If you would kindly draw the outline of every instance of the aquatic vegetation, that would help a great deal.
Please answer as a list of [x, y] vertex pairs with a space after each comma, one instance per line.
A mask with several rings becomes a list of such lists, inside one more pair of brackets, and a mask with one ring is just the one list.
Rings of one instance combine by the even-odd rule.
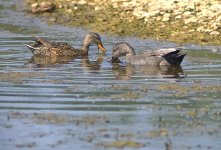
[[165, 137], [169, 135], [168, 131], [169, 132], [166, 128], [162, 128], [158, 130], [153, 130], [148, 132], [147, 135], [149, 138], [163, 137]]
[[182, 96], [186, 94], [194, 93], [197, 94], [195, 93], [200, 93], [205, 92], [203, 93], [217, 92], [221, 92], [221, 85], [204, 85], [196, 83], [194, 83], [190, 85], [182, 85], [177, 83], [173, 83], [171, 84], [165, 84], [159, 85], [158, 89], [162, 91], [170, 91], [176, 94], [173, 96]]
[[42, 73], [30, 72], [14, 72], [10, 71], [12, 72], [6, 72], [0, 73], [0, 81], [15, 82], [19, 83], [23, 81], [24, 80], [31, 78], [41, 78], [46, 76], [46, 75]]
[[34, 113], [32, 116], [33, 121], [39, 124], [60, 124], [73, 123], [77, 125], [83, 124], [86, 125], [93, 125], [100, 122], [106, 123], [109, 122], [109, 117], [103, 115], [99, 116], [91, 115], [85, 115], [80, 117], [69, 115], [60, 115], [53, 113]]
[[97, 144], [107, 148], [122, 148], [120, 149], [125, 148], [137, 148], [144, 147], [144, 144], [138, 142], [132, 141], [114, 141], [112, 142], [101, 143]]
[[37, 146], [36, 142], [27, 142], [29, 143], [20, 144], [16, 144], [16, 147], [19, 148], [32, 148]]
[[112, 95], [111, 94], [111, 99], [116, 100], [128, 100], [129, 99], [134, 100], [138, 99], [142, 97], [141, 93], [138, 93], [130, 91], [129, 92], [116, 94]]

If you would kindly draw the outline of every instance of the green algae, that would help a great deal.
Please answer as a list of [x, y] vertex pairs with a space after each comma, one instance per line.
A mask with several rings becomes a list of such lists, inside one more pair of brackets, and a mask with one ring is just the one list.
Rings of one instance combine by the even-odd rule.
[[42, 73], [28, 72], [15, 72], [12, 71], [8, 72], [0, 73], [0, 81], [11, 82], [16, 83], [20, 83], [25, 80], [27, 79], [34, 78], [41, 78], [46, 76], [46, 75]]
[[171, 83], [173, 84], [164, 84], [159, 86], [159, 89], [162, 90], [171, 90], [176, 91], [182, 93], [186, 93], [191, 91], [194, 92], [221, 92], [221, 86], [219, 85], [213, 85], [207, 86], [199, 84], [195, 84], [188, 86], [180, 85], [176, 83]]
[[111, 94], [111, 99], [116, 100], [129, 100], [127, 99], [131, 100], [135, 100], [140, 98], [143, 97], [140, 93], [134, 92], [128, 91], [130, 92], [123, 93], [112, 95]]
[[144, 147], [144, 143], [143, 145], [142, 143], [128, 140], [129, 141], [124, 141], [120, 140], [122, 141], [117, 141], [102, 143], [97, 144], [107, 148], [122, 148], [120, 149], [125, 148], [139, 148]]
[[221, 86], [219, 85], [204, 85], [196, 83], [194, 83], [191, 85], [183, 85], [176, 83], [168, 83], [170, 84], [165, 84], [159, 85], [158, 89], [161, 91], [168, 91], [172, 92], [174, 97], [182, 97], [186, 95], [196, 94], [195, 95], [202, 93], [205, 95], [207, 95], [209, 97], [215, 94], [215, 95], [219, 96], [221, 95], [217, 94], [221, 92]]
[[147, 133], [147, 136], [150, 138], [163, 137], [165, 137], [169, 135], [169, 132], [167, 128], [162, 128], [158, 130], [152, 130]]
[[17, 147], [15, 148], [33, 148], [37, 146], [36, 142], [26, 142], [28, 143], [18, 144], [14, 145]]
[[38, 124], [62, 124], [73, 123], [77, 125], [83, 124], [86, 125], [93, 125], [99, 123], [108, 123], [110, 118], [106, 116], [102, 115], [98, 116], [94, 115], [85, 115], [80, 117], [76, 116], [66, 115], [60, 115], [53, 113], [34, 113], [32, 116], [33, 121]]

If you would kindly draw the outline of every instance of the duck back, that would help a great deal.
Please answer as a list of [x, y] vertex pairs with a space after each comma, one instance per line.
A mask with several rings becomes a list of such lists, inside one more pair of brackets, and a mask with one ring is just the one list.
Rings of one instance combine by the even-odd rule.
[[139, 65], [154, 66], [159, 66], [160, 62], [163, 61], [164, 58], [162, 57], [150, 56], [138, 55], [134, 55], [128, 58], [126, 58], [126, 62], [131, 64], [134, 65]]

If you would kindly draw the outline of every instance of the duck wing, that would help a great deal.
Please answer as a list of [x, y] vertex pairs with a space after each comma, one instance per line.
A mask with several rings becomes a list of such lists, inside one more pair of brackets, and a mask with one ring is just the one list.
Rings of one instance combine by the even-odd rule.
[[65, 56], [74, 55], [74, 53], [80, 53], [77, 50], [66, 43], [64, 42], [51, 42], [42, 38], [35, 37], [34, 41], [37, 42], [33, 45], [25, 44], [29, 49], [31, 49], [33, 54], [38, 55], [49, 56], [53, 55], [58, 56]]
[[165, 58], [165, 60], [161, 62], [161, 65], [180, 65], [184, 58], [186, 54], [180, 54], [180, 51], [183, 49], [179, 48], [163, 48], [165, 49], [160, 49], [152, 51], [145, 51], [145, 55], [150, 56], [161, 56]]
[[64, 42], [52, 42], [51, 45], [50, 50], [51, 54], [58, 56], [72, 56], [81, 54], [81, 51], [76, 49], [68, 44]]
[[176, 54], [180, 52], [182, 50], [179, 48], [162, 48], [164, 49], [159, 49], [151, 51], [146, 51], [145, 50], [144, 55], [151, 56], [163, 56], [170, 53], [170, 54], [174, 53], [172, 54]]

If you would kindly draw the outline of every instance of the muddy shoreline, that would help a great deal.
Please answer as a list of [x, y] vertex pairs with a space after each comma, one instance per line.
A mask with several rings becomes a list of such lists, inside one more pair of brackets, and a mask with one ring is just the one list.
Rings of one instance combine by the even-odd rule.
[[221, 14], [217, 9], [221, 6], [220, 2], [215, 0], [210, 2], [205, 0], [201, 1], [195, 0], [191, 3], [175, 1], [176, 0], [170, 0], [170, 5], [164, 3], [161, 0], [145, 2], [139, 1], [132, 1], [128, 2], [124, 0], [114, 0], [110, 1], [104, 0], [94, 0], [89, 2], [82, 0], [73, 1], [67, 0], [62, 1], [60, 0], [50, 0], [46, 1], [42, 0], [26, 0], [26, 7], [29, 14], [35, 15], [46, 19], [48, 23], [55, 24], [61, 24], [69, 26], [87, 28], [93, 31], [122, 36], [133, 36], [145, 39], [145, 38], [149, 38], [172, 41], [178, 43], [193, 43], [205, 45], [221, 45], [221, 24], [219, 21], [221, 18]]

